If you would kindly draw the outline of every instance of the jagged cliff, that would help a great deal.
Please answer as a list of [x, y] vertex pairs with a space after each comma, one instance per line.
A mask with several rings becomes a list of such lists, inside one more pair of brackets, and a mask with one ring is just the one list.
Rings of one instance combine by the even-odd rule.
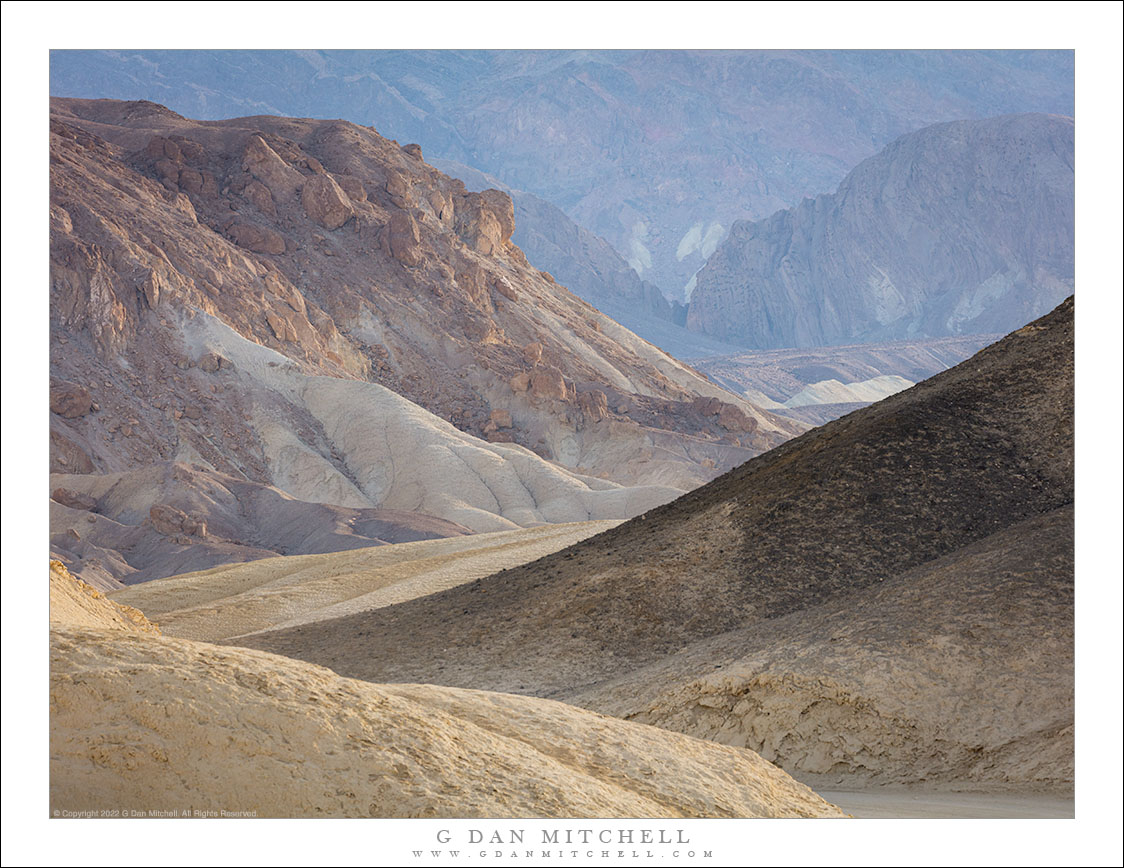
[[[626, 517], [661, 502], [786, 439], [802, 428], [737, 398], [616, 324], [533, 267], [513, 243], [513, 202], [497, 189], [474, 193], [426, 164], [417, 146], [403, 146], [350, 123], [261, 117], [203, 124], [151, 103], [55, 100], [51, 120], [51, 470], [65, 474], [119, 474], [170, 463], [272, 487], [301, 502], [424, 513], [479, 531], [544, 522]], [[88, 496], [99, 486], [61, 485]], [[249, 531], [237, 544], [258, 545]], [[206, 483], [229, 490], [230, 479]]]
[[687, 317], [688, 328], [755, 348], [822, 346], [857, 342], [1009, 331], [1051, 309], [1074, 290], [1074, 122], [1070, 118], [1042, 115], [1018, 115], [935, 125], [902, 137], [852, 171], [833, 194], [822, 195], [761, 221], [737, 223], [699, 274]]

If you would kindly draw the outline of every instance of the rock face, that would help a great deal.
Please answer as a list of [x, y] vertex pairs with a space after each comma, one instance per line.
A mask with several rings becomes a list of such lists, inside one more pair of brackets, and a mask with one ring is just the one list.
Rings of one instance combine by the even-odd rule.
[[302, 206], [307, 216], [329, 230], [338, 229], [350, 219], [353, 212], [348, 196], [332, 177], [326, 174], [317, 174], [306, 179], [302, 185], [301, 192]]
[[[374, 127], [402, 142], [418, 142], [427, 157], [461, 161], [557, 205], [586, 230], [607, 240], [640, 276], [678, 298], [734, 221], [757, 220], [836, 186], [848, 171], [897, 137], [932, 123], [1021, 112], [1074, 113], [1073, 52], [935, 51], [578, 51], [404, 51], [226, 52], [221, 66], [199, 63], [190, 52], [60, 52], [50, 56], [53, 94], [110, 97], [126, 92], [162, 101], [188, 116], [217, 118], [259, 113], [264, 104], [295, 116], [339, 117]], [[582, 293], [582, 287], [517, 238], [530, 260]]]
[[1043, 114], [937, 124], [899, 139], [852, 171], [833, 194], [824, 194], [759, 222], [736, 224], [700, 273], [687, 316], [687, 328], [756, 348], [815, 346], [979, 333], [1006, 332], [1050, 310], [1074, 290], [1074, 120]]
[[[454, 161], [438, 160], [434, 164], [443, 171], [463, 181], [470, 189], [498, 188], [509, 194], [513, 202], [515, 228], [511, 238], [525, 253], [530, 261], [554, 275], [574, 293], [657, 346], [663, 346], [661, 333], [652, 327], [649, 319], [668, 324], [670, 330], [679, 332], [672, 324], [685, 322], [686, 306], [668, 301], [657, 286], [640, 278], [636, 271], [608, 242], [582, 227], [555, 205], [529, 192], [512, 188], [494, 177]], [[691, 341], [691, 334], [684, 331], [681, 339]]]
[[406, 604], [246, 638], [249, 646], [310, 660], [355, 677], [533, 692], [763, 750], [798, 773], [852, 775], [861, 782], [964, 785], [969, 783], [1067, 785], [1072, 782], [1073, 622], [1073, 298], [951, 370], [801, 436], [658, 509], [542, 560]]
[[[530, 481], [528, 460], [553, 479], [551, 460], [568, 468], [564, 515], [589, 497], [638, 507], [685, 490], [797, 433], [805, 427], [739, 402], [759, 422], [754, 432], [731, 432], [690, 408], [699, 395], [734, 397], [617, 325], [532, 266], [512, 242], [513, 202], [501, 191], [473, 193], [374, 131], [343, 122], [260, 117], [213, 123], [191, 121], [150, 103], [55, 100], [52, 124], [52, 375], [89, 395], [58, 395], [51, 419], [54, 471], [116, 473], [179, 460], [282, 489], [299, 500], [363, 508], [385, 506], [390, 490], [352, 460], [387, 462], [357, 439], [345, 448], [338, 442], [354, 409], [316, 399], [320, 379], [370, 387], [358, 405], [386, 412], [394, 402], [380, 388], [404, 397], [402, 423], [431, 443], [496, 436], [492, 412], [505, 410], [513, 419], [501, 438], [520, 448], [499, 459]], [[577, 404], [577, 384], [605, 392], [610, 409], [627, 404], [632, 410], [595, 421]], [[605, 480], [651, 487], [642, 497], [597, 494]], [[434, 504], [432, 492], [406, 509], [428, 500], [444, 519], [471, 503]], [[391, 475], [406, 504], [409, 471], [401, 466]], [[456, 427], [450, 440], [428, 413]], [[528, 388], [512, 389], [524, 374]]]
[[1073, 626], [1073, 509], [1066, 507], [1014, 526], [963, 549], [846, 598], [699, 643], [620, 681], [568, 699], [588, 708], [758, 752], [810, 785], [828, 788], [844, 778], [849, 786], [924, 781], [931, 787], [1070, 787], [1074, 781]]
[[138, 609], [111, 601], [95, 588], [71, 575], [65, 566], [57, 560], [51, 560], [49, 568], [49, 586], [50, 618], [51, 626], [64, 624], [72, 628], [83, 628], [160, 636], [160, 629], [153, 624]]
[[92, 410], [92, 400], [89, 391], [79, 384], [63, 381], [52, 382], [49, 397], [51, 411], [66, 419], [75, 419], [84, 416]]

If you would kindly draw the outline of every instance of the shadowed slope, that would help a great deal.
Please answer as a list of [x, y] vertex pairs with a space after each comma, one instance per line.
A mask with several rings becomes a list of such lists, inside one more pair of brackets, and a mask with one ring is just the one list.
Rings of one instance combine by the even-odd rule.
[[650, 662], [693, 641], [820, 604], [948, 554], [1017, 523], [1073, 502], [1073, 303], [1071, 298], [1055, 311], [932, 379], [790, 442], [671, 503], [572, 548], [514, 570], [400, 606], [254, 637], [245, 644], [321, 663], [349, 676], [380, 680], [416, 680], [553, 695], [571, 692]]

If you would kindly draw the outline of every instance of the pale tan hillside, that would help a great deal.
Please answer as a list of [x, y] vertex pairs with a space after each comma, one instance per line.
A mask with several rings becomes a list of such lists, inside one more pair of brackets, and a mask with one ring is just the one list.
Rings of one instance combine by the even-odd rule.
[[421, 685], [381, 686], [345, 679], [324, 668], [265, 653], [162, 637], [138, 612], [118, 606], [51, 563], [51, 811], [79, 811], [103, 804], [125, 814], [152, 810], [243, 811], [259, 817], [588, 816], [842, 816], [841, 812], [752, 752], [708, 743], [545, 700]]
[[450, 588], [538, 558], [616, 526], [619, 521], [593, 521], [365, 548], [327, 554], [268, 558], [145, 583], [114, 593], [113, 600], [135, 606], [159, 618], [165, 634], [216, 642], [267, 629], [294, 626], [391, 605]]
[[50, 620], [52, 624], [59, 623], [77, 627], [114, 629], [159, 635], [161, 631], [135, 608], [108, 600], [100, 591], [88, 584], [73, 577], [60, 561], [51, 560], [49, 571]]

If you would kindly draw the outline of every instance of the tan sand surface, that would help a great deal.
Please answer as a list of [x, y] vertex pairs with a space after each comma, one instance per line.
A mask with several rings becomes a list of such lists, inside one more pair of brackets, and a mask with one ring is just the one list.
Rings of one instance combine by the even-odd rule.
[[269, 558], [149, 582], [114, 593], [114, 601], [132, 605], [158, 618], [165, 634], [214, 642], [277, 627], [288, 627], [387, 606], [454, 587], [543, 556], [618, 525], [617, 520], [574, 523], [351, 550], [327, 554]]
[[51, 809], [72, 811], [103, 805], [123, 812], [177, 809], [251, 811], [260, 817], [577, 816], [841, 816], [836, 809], [756, 754], [606, 717], [547, 700], [421, 685], [379, 686], [342, 678], [323, 668], [273, 655], [191, 641], [60, 626], [52, 631], [51, 686]]

